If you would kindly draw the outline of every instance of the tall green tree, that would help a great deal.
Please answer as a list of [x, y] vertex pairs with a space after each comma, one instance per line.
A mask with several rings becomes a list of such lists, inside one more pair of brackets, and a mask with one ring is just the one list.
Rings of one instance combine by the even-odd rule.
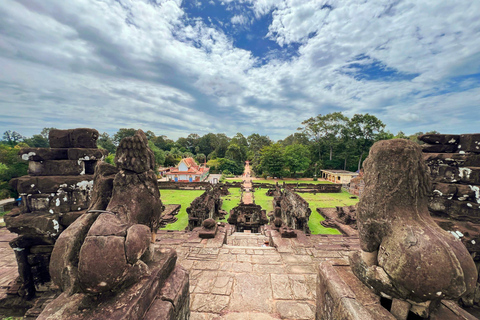
[[7, 198], [12, 196], [16, 196], [15, 191], [10, 187], [9, 182], [11, 179], [22, 176], [27, 174], [28, 162], [21, 160], [18, 154], [22, 147], [27, 147], [29, 146], [23, 143], [19, 143], [19, 144], [13, 147], [4, 144], [0, 144], [0, 168], [1, 166], [0, 175], [0, 199]]
[[366, 153], [376, 140], [377, 135], [385, 129], [385, 124], [383, 122], [373, 115], [367, 114], [355, 114], [350, 120], [347, 127], [347, 131], [351, 138], [355, 140], [360, 154], [358, 164], [358, 170], [360, 170], [363, 158]]
[[273, 144], [262, 148], [261, 153], [260, 163], [262, 170], [272, 176], [279, 177], [283, 176], [285, 163], [284, 150], [283, 146], [279, 143], [275, 143]]
[[309, 166], [310, 162], [310, 152], [308, 147], [304, 145], [298, 144], [294, 144], [285, 147], [284, 157], [286, 166], [294, 177], [297, 172], [306, 170]]
[[15, 131], [8, 130], [6, 131], [5, 131], [3, 135], [3, 139], [4, 143], [8, 144], [9, 146], [13, 147], [25, 139], [25, 137]]
[[317, 153], [318, 151], [318, 156], [319, 160], [321, 160], [322, 148], [322, 143], [321, 139], [322, 133], [321, 128], [319, 124], [319, 119], [322, 115], [319, 115], [315, 117], [312, 117], [302, 122], [303, 127], [300, 127], [296, 130], [301, 130], [303, 134], [304, 134], [310, 138], [313, 142], [316, 147]]
[[36, 148], [48, 148], [49, 146], [49, 140], [45, 138], [40, 134], [36, 134], [29, 138], [25, 138], [24, 141], [28, 146]]
[[97, 140], [97, 146], [101, 148], [106, 149], [110, 154], [114, 154], [116, 152], [116, 148], [115, 144], [111, 138], [110, 137], [108, 133], [104, 132], [105, 133], [100, 134], [98, 139]]
[[306, 146], [311, 144], [309, 138], [305, 133], [301, 132], [297, 132], [287, 136], [284, 140], [278, 141], [285, 147], [290, 145], [297, 144], [305, 145]]
[[156, 166], [160, 166], [164, 164], [165, 160], [165, 151], [164, 151], [160, 149], [150, 140], [149, 142], [148, 140], [148, 144], [153, 153], [154, 153]]
[[321, 159], [321, 142], [327, 146], [329, 151], [329, 160], [332, 161], [334, 146], [339, 143], [342, 133], [348, 122], [348, 118], [340, 112], [335, 112], [324, 115], [319, 114], [315, 117], [312, 117], [301, 123], [305, 126], [298, 129], [315, 141], [319, 146], [319, 159]]

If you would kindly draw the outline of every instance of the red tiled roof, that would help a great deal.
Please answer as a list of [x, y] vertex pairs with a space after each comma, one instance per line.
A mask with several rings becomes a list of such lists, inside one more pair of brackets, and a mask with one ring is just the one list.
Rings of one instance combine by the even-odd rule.
[[181, 160], [186, 164], [186, 166], [189, 168], [193, 166], [198, 166], [196, 162], [193, 158], [189, 157], [190, 158], [185, 158]]

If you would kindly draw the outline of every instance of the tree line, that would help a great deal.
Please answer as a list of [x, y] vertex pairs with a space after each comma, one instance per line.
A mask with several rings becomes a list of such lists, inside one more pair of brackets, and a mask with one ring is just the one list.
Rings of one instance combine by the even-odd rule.
[[[305, 120], [297, 130], [282, 140], [274, 141], [267, 136], [256, 133], [244, 136], [241, 132], [230, 138], [223, 133], [208, 133], [202, 136], [192, 133], [187, 136], [173, 140], [164, 135], [157, 135], [151, 131], [145, 131], [151, 149], [154, 153], [157, 166], [171, 167], [177, 165], [182, 158], [192, 157], [200, 164], [206, 164], [212, 173], [239, 175], [243, 173], [244, 161], [249, 160], [252, 168], [257, 176], [270, 177], [312, 177], [318, 174], [320, 169], [342, 169], [352, 171], [359, 170], [371, 147], [375, 141], [396, 138], [408, 139], [421, 143], [416, 137], [424, 132], [420, 132], [407, 136], [401, 131], [395, 134], [385, 130], [385, 124], [375, 116], [368, 114], [356, 114], [350, 118], [338, 111], [324, 115], [320, 114]], [[27, 163], [18, 157], [19, 150], [23, 147], [33, 147], [44, 148], [49, 146], [48, 133], [52, 128], [44, 128], [41, 132], [30, 137], [25, 137], [15, 131], [6, 131], [0, 141], [0, 199], [14, 195], [7, 182], [12, 178], [27, 174]], [[117, 146], [122, 138], [134, 135], [136, 128], [121, 128], [115, 134], [101, 133], [97, 141], [98, 147], [110, 151], [106, 161], [113, 163]], [[439, 133], [434, 131], [429, 133]]]

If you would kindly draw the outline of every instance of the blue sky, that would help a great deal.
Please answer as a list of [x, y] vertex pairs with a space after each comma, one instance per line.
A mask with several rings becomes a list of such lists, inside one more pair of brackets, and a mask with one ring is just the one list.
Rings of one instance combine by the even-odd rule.
[[371, 0], [367, 1], [305, 0], [49, 0], [1, 0], [0, 8], [0, 131], [15, 130], [27, 136], [40, 132], [43, 127], [71, 128], [90, 127], [112, 134], [122, 127], [142, 128], [174, 139], [193, 133], [223, 132], [230, 136], [240, 131], [246, 135], [256, 132], [278, 140], [296, 131], [304, 119], [320, 114], [341, 111], [348, 116], [369, 112], [384, 121], [391, 132], [403, 131], [408, 134], [432, 130], [448, 133], [480, 132], [480, 1], [436, 0]]

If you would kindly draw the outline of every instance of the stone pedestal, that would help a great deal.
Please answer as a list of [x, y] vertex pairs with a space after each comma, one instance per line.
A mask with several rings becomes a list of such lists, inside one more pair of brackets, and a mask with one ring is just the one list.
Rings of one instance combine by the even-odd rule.
[[[337, 319], [354, 320], [395, 320], [397, 319], [390, 311], [391, 300], [384, 298], [382, 302], [386, 307], [382, 305], [380, 297], [376, 295], [366, 286], [352, 273], [350, 265], [344, 261], [326, 261], [320, 264], [317, 280], [317, 296], [316, 320], [333, 320]], [[431, 320], [473, 320], [478, 319], [461, 308], [453, 301], [442, 300], [437, 309], [433, 311], [429, 318]]]
[[51, 320], [55, 319], [84, 320], [104, 319], [115, 320], [137, 320], [141, 319], [150, 320], [178, 320], [189, 319], [189, 279], [188, 272], [176, 263], [177, 257], [175, 250], [164, 248], [156, 251], [155, 259], [149, 263], [150, 273], [131, 286], [122, 290], [116, 295], [111, 296], [107, 295], [93, 296], [82, 293], [77, 293], [70, 296], [65, 292], [45, 307], [37, 320]]

